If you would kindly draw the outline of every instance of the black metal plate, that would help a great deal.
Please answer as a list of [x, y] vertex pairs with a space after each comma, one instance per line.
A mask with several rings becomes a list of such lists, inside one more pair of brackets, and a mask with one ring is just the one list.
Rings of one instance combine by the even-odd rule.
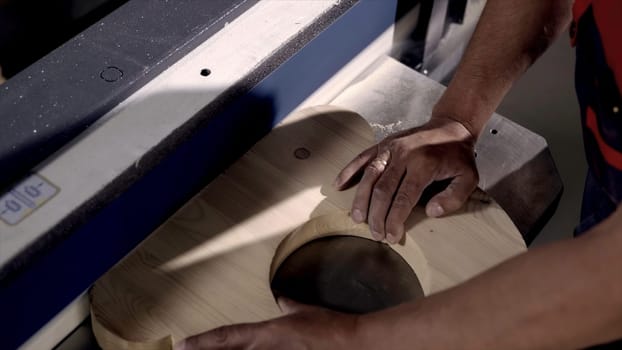
[[147, 0], [132, 0], [12, 78], [0, 87], [0, 192], [90, 126], [113, 107], [141, 87], [259, 0], [177, 0], [173, 1]]

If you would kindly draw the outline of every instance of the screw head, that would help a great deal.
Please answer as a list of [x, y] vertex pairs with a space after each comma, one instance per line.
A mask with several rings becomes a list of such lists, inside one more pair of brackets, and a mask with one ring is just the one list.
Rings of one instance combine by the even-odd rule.
[[123, 72], [120, 68], [113, 66], [109, 66], [102, 70], [100, 74], [100, 78], [107, 82], [115, 82], [122, 78], [123, 76]]

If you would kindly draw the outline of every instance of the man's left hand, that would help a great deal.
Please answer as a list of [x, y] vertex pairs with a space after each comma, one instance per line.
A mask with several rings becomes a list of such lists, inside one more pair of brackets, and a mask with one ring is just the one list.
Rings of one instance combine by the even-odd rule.
[[288, 315], [271, 320], [258, 323], [227, 326], [193, 336], [182, 341], [175, 346], [175, 350], [184, 350], [251, 349], [255, 350], [268, 349], [272, 350], [287, 349], [351, 349], [362, 350], [366, 348], [363, 339], [357, 335], [357, 316], [340, 313], [321, 308], [299, 304], [287, 299], [279, 299], [280, 308]]

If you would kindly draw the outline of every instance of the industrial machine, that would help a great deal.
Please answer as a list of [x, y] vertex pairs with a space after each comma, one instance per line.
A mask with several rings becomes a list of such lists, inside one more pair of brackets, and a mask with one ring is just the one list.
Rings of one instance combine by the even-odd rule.
[[[151, 0], [103, 1], [68, 2], [64, 28], [37, 51], [17, 52], [33, 44], [2, 38], [0, 61], [8, 80], [0, 86], [0, 321], [2, 348], [47, 349], [96, 349], [87, 322], [89, 311], [84, 292], [195, 194], [291, 112], [299, 107], [330, 103], [352, 85], [373, 73], [384, 58], [391, 57], [419, 73], [423, 80], [408, 83], [414, 88], [405, 98], [420, 94], [422, 111], [429, 110], [442, 88], [437, 82], [449, 81], [484, 5], [484, 0], [323, 0], [319, 1], [227, 0]], [[499, 166], [494, 156], [482, 159], [485, 187], [504, 208], [529, 243], [548, 216], [561, 192], [561, 184], [543, 139], [496, 115], [492, 134], [507, 132], [503, 143], [485, 136], [478, 147], [501, 156], [509, 146], [530, 145], [530, 150]], [[14, 24], [7, 33], [23, 33], [23, 40], [33, 39], [37, 33], [20, 30], [15, 2], [0, 3], [1, 26]], [[371, 121], [379, 137], [408, 125], [395, 125], [400, 116], [387, 112]], [[534, 191], [515, 191], [534, 182], [525, 173], [547, 174]], [[523, 203], [538, 202], [527, 211]]]

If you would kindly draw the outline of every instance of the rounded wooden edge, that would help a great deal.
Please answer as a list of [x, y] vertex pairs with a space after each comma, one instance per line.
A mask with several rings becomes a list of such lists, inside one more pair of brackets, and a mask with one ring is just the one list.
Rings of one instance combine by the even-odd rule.
[[173, 337], [169, 335], [155, 341], [135, 342], [126, 340], [104, 326], [99, 320], [92, 307], [91, 308], [91, 321], [93, 333], [98, 344], [103, 350], [172, 350], [174, 343]]
[[[320, 238], [335, 236], [351, 236], [374, 240], [372, 236], [368, 225], [363, 223], [359, 224], [354, 223], [346, 211], [337, 211], [337, 212], [321, 216], [311, 219], [288, 235], [283, 239], [277, 248], [270, 267], [270, 280], [271, 282], [278, 268], [288, 256], [307, 243]], [[407, 234], [400, 244], [389, 245], [395, 252], [401, 256], [417, 275], [425, 295], [429, 294], [431, 285], [430, 280], [430, 275], [427, 261], [419, 245]]]
[[318, 105], [307, 107], [294, 111], [290, 114], [280, 123], [276, 126], [274, 130], [277, 130], [280, 126], [289, 124], [312, 117], [330, 116], [334, 120], [340, 119], [334, 117], [341, 117], [345, 115], [349, 115], [355, 117], [348, 121], [357, 125], [353, 128], [360, 128], [360, 130], [365, 130], [364, 133], [359, 135], [369, 142], [371, 142], [366, 146], [370, 146], [376, 142], [375, 135], [372, 127], [366, 119], [359, 113], [353, 110], [339, 106], [327, 104], [322, 105]]

